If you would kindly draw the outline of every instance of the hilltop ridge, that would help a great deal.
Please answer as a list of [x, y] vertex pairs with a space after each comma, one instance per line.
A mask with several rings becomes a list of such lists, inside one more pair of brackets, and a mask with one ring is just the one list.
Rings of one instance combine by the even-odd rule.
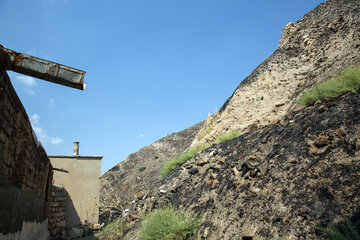
[[295, 23], [289, 23], [283, 30], [283, 34], [279, 42], [279, 48], [253, 71], [250, 75], [243, 80], [231, 96], [227, 100], [212, 120], [199, 131], [197, 138], [193, 141], [192, 146], [202, 143], [213, 143], [218, 136], [228, 131], [236, 129], [243, 133], [260, 126], [263, 126], [283, 118], [288, 112], [297, 107], [296, 100], [301, 92], [316, 83], [327, 79], [345, 67], [360, 62], [360, 50], [359, 1], [343, 0], [330, 0], [321, 4]]

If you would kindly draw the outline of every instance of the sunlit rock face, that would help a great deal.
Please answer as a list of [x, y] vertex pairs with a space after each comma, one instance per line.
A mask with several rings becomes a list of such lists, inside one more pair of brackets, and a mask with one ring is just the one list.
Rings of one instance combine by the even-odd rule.
[[200, 143], [212, 143], [220, 135], [235, 128], [243, 133], [256, 127], [265, 125], [281, 119], [291, 110], [297, 107], [296, 100], [301, 92], [317, 82], [323, 81], [332, 76], [345, 67], [360, 62], [360, 6], [360, 1], [342, 0], [331, 0], [320, 5], [306, 15], [296, 23], [289, 23], [283, 30], [283, 35], [279, 42], [279, 48], [261, 64], [246, 78], [241, 83], [230, 98], [225, 102], [218, 114], [201, 129], [192, 145], [196, 145]]

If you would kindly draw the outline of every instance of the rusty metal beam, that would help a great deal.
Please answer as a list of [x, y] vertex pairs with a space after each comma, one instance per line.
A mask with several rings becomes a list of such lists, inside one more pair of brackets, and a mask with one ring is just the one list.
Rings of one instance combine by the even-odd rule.
[[56, 63], [28, 55], [27, 54], [19, 53], [9, 49], [3, 48], [3, 49], [9, 56], [11, 60], [11, 65], [7, 66], [7, 70], [11, 70], [16, 72], [34, 77], [47, 81], [74, 88], [84, 90], [87, 84], [82, 81], [86, 72]]

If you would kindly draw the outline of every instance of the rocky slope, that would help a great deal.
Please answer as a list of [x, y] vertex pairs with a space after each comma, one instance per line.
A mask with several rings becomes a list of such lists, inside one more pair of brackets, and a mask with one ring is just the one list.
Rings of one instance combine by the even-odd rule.
[[[131, 202], [143, 197], [144, 190], [147, 190], [159, 187], [159, 181], [161, 178], [159, 174], [160, 169], [163, 167], [164, 163], [185, 151], [190, 145], [203, 123], [199, 123], [191, 127], [177, 133], [174, 133], [163, 138], [150, 145], [143, 148], [137, 152], [130, 155], [124, 160], [105, 173], [101, 178], [100, 203], [100, 216], [103, 221], [108, 220], [110, 214], [117, 214], [129, 207]], [[140, 167], [145, 167], [145, 170], [139, 171]]]
[[[360, 200], [359, 184], [360, 180], [359, 144], [360, 118], [359, 114], [360, 94], [349, 94], [337, 100], [326, 100], [317, 105], [299, 110], [295, 100], [302, 91], [316, 83], [327, 79], [346, 66], [360, 63], [360, 0], [329, 0], [307, 14], [295, 24], [287, 24], [277, 50], [261, 64], [244, 80], [216, 114], [204, 124], [188, 129], [191, 133], [177, 142], [164, 138], [130, 156], [103, 176], [101, 192], [102, 212], [106, 219], [111, 211], [141, 216], [158, 207], [169, 203], [186, 208], [204, 216], [205, 222], [195, 239], [267, 239], [283, 237], [290, 239], [316, 239], [316, 226], [323, 226], [330, 222], [336, 222], [353, 213]], [[232, 129], [238, 129], [244, 135], [230, 141], [215, 145], [204, 151], [165, 178], [159, 177], [158, 172], [165, 162], [183, 151], [191, 145], [202, 143], [213, 143], [216, 137]], [[136, 226], [127, 234], [125, 239], [138, 239]], [[140, 166], [146, 166], [144, 173], [137, 170]], [[121, 211], [128, 207], [130, 211]]]
[[[131, 213], [141, 215], [160, 206], [170, 203], [191, 210], [203, 216], [205, 221], [196, 239], [266, 239], [278, 238], [295, 239], [317, 239], [315, 226], [324, 226], [331, 222], [337, 222], [354, 213], [360, 200], [360, 93], [351, 93], [339, 99], [323, 101], [314, 106], [291, 112], [283, 120], [272, 125], [253, 130], [235, 139], [211, 147], [187, 162], [182, 168], [175, 171], [161, 181], [162, 185], [160, 190], [146, 192], [146, 198], [132, 204]], [[136, 234], [132, 233], [127, 239], [135, 239]]]
[[235, 129], [245, 132], [259, 126], [266, 125], [281, 118], [297, 105], [295, 101], [301, 91], [318, 82], [324, 80], [345, 66], [360, 62], [360, 0], [329, 0], [315, 8], [295, 24], [289, 23], [283, 30], [283, 35], [279, 43], [279, 48], [250, 74], [239, 86], [214, 117], [210, 123], [203, 127], [197, 136], [192, 145], [206, 142], [211, 143], [220, 135], [230, 130]]

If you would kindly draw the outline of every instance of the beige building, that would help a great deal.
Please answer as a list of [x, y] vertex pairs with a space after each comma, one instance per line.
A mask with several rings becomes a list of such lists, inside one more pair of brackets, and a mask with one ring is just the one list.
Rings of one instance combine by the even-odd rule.
[[65, 223], [67, 228], [74, 227], [86, 222], [95, 224], [98, 223], [99, 209], [99, 194], [100, 186], [101, 162], [102, 156], [79, 156], [79, 142], [74, 142], [74, 155], [50, 155], [48, 156], [54, 169], [54, 184], [63, 186], [67, 190], [70, 199], [68, 199], [65, 217]]

